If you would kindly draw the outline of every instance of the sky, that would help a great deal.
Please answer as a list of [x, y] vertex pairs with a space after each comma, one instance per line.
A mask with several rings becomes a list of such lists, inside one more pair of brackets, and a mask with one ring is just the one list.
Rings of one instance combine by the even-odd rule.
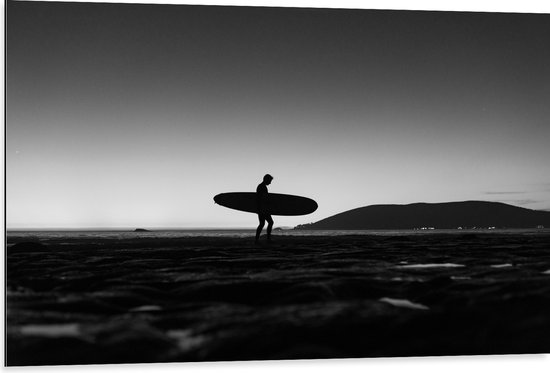
[[215, 205], [212, 198], [220, 192], [254, 191], [266, 172], [274, 176], [269, 192], [300, 195], [315, 199], [320, 206], [314, 214], [296, 217], [275, 217], [275, 226], [288, 227], [313, 222], [347, 210], [368, 205], [475, 200], [496, 201], [533, 209], [550, 210], [550, 14], [523, 14], [167, 5], [7, 2], [6, 109], [6, 203], [8, 228], [138, 228], [255, 227], [256, 216]]

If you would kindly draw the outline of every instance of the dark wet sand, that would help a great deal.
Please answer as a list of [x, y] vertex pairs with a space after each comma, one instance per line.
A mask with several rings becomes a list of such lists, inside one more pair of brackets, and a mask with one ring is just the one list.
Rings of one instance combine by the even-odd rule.
[[7, 279], [7, 365], [26, 365], [279, 359], [542, 353], [550, 353], [550, 234], [461, 234], [457, 233], [401, 236], [276, 237], [274, 245], [255, 247], [250, 238], [194, 238], [160, 239], [136, 235], [136, 239], [58, 239], [42, 244], [24, 244], [9, 240], [6, 257]]

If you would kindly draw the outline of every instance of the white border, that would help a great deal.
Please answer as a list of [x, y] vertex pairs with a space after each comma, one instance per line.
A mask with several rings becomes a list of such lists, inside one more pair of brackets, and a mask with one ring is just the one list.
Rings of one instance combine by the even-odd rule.
[[[220, 0], [214, 1], [204, 0], [196, 1], [174, 0], [100, 0], [93, 1], [87, 0], [52, 0], [63, 2], [134, 3], [161, 4], [182, 4], [205, 5], [221, 5], [230, 6], [234, 5], [249, 6], [272, 6], [318, 8], [340, 8], [363, 9], [386, 9], [409, 10], [433, 10], [456, 11], [493, 12], [549, 13], [550, 13], [550, 2], [543, 0], [503, 0], [499, 1], [493, 0], [447, 0], [443, 1], [425, 0], [343, 0], [336, 1], [332, 0]], [[45, 1], [43, 0], [27, 0], [31, 1]]]

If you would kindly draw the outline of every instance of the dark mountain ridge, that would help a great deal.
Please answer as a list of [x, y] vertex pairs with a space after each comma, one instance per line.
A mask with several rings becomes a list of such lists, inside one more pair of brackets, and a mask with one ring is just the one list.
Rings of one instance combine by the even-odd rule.
[[416, 203], [404, 205], [373, 205], [359, 208], [340, 213], [311, 224], [299, 225], [294, 229], [341, 229], [345, 230], [382, 229], [412, 229], [426, 227], [432, 227], [438, 229], [455, 229], [459, 227], [466, 228], [486, 228], [490, 227], [501, 228], [523, 228], [550, 227], [550, 212], [533, 210], [496, 202], [474, 201], [464, 201], [462, 202], [432, 203]]

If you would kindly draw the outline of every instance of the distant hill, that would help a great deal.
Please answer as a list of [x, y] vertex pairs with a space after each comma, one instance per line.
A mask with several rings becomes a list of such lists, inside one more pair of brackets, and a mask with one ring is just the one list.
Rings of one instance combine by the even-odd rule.
[[405, 205], [373, 205], [350, 210], [310, 224], [300, 225], [294, 228], [308, 230], [323, 229], [412, 229], [426, 227], [432, 227], [438, 229], [473, 228], [473, 227], [482, 228], [494, 227], [499, 228], [534, 228], [538, 226], [550, 227], [550, 212], [526, 209], [502, 203], [478, 201], [465, 201], [463, 202], [433, 203], [416, 203]]

